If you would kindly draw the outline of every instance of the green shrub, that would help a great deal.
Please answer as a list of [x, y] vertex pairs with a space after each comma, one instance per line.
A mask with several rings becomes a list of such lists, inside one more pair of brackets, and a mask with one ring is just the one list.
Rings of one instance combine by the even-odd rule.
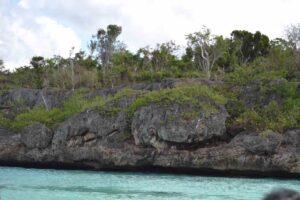
[[11, 120], [5, 117], [5, 115], [4, 117], [2, 113], [0, 113], [0, 126], [5, 127], [7, 128], [11, 126]]
[[259, 131], [270, 130], [281, 132], [288, 128], [300, 128], [300, 99], [293, 100], [288, 98], [283, 105], [278, 105], [278, 103], [274, 101], [270, 102], [268, 105], [261, 107], [257, 107], [252, 109], [248, 109], [239, 116], [233, 121], [233, 124], [237, 124], [242, 125], [247, 128]]
[[110, 117], [114, 117], [118, 115], [118, 113], [119, 113], [123, 110], [119, 108], [114, 108], [114, 107], [112, 108], [108, 108], [110, 109], [103, 108], [101, 111], [105, 116]]
[[177, 77], [180, 78], [182, 77], [183, 78], [205, 78], [207, 77], [206, 73], [202, 72], [204, 71], [194, 70], [186, 70], [188, 71], [183, 71], [180, 73], [180, 77]]
[[287, 98], [300, 98], [300, 93], [296, 90], [298, 90], [298, 87], [299, 83], [297, 82], [287, 82], [279, 84], [270, 87], [269, 90], [270, 91], [278, 94], [282, 97], [286, 99]]
[[243, 125], [245, 128], [250, 129], [261, 129], [262, 125], [262, 119], [261, 117], [255, 110], [251, 109], [244, 112], [236, 119], [235, 120], [235, 124]]
[[88, 99], [84, 97], [88, 90], [84, 88], [78, 90], [65, 102], [61, 108], [54, 108], [48, 111], [44, 107], [40, 107], [17, 114], [14, 119], [9, 119], [0, 114], [0, 125], [7, 128], [17, 131], [21, 130], [25, 127], [35, 122], [39, 122], [44, 124], [49, 127], [52, 128], [67, 118], [77, 113], [79, 113], [89, 108], [95, 108], [103, 112], [106, 116], [112, 117], [122, 111], [119, 107], [104, 107], [109, 103], [120, 100], [121, 98], [130, 96], [136, 94], [134, 90], [127, 88], [119, 91], [116, 95], [107, 97], [106, 99], [98, 96], [91, 99]]
[[169, 89], [165, 89], [158, 91], [153, 91], [145, 94], [135, 99], [135, 100], [129, 107], [128, 112], [130, 116], [133, 116], [134, 112], [139, 108], [146, 105], [154, 103], [160, 105], [186, 104], [191, 104], [192, 106], [206, 110], [209, 112], [214, 112], [218, 109], [216, 104], [226, 104], [226, 98], [219, 94], [211, 88], [207, 86], [203, 85], [188, 85], [186, 86], [180, 86], [175, 88]]
[[[257, 101], [252, 105], [246, 106], [243, 101], [239, 100], [239, 96], [244, 95], [239, 89], [233, 91], [231, 87], [223, 87], [223, 94], [229, 99], [226, 105], [227, 110], [230, 116], [227, 122], [230, 125], [240, 125], [253, 130], [261, 131], [269, 129], [275, 131], [281, 132], [288, 128], [295, 128], [300, 127], [300, 95], [298, 89], [300, 83], [294, 82], [289, 82], [284, 79], [278, 77], [282, 76], [277, 70], [278, 74], [270, 72], [270, 75], [265, 70], [264, 72], [254, 76], [248, 75], [249, 77], [242, 73], [245, 78], [240, 79], [241, 84], [245, 84], [256, 78], [259, 80], [257, 95]], [[275, 97], [275, 100], [265, 105], [261, 105], [265, 102], [270, 100], [270, 95]], [[244, 69], [241, 71], [250, 71], [254, 69]], [[262, 78], [262, 76], [267, 74], [266, 78]], [[232, 85], [236, 88], [236, 83]], [[218, 90], [222, 92], [222, 89]], [[234, 77], [238, 78], [239, 76]]]
[[100, 97], [96, 97], [92, 99], [87, 99], [82, 96], [83, 90], [77, 92], [64, 103], [61, 109], [57, 108], [54, 108], [48, 111], [42, 107], [35, 108], [31, 110], [18, 114], [15, 118], [11, 120], [4, 117], [0, 115], [0, 125], [16, 131], [20, 131], [25, 127], [35, 122], [39, 122], [44, 124], [49, 127], [54, 127], [58, 123], [75, 114], [83, 111], [88, 108], [97, 107], [103, 106], [104, 100]]
[[190, 120], [198, 116], [199, 114], [200, 113], [196, 111], [193, 111], [189, 112], [185, 112], [181, 114], [181, 117], [185, 120]]
[[114, 96], [110, 97], [110, 100], [108, 101], [114, 101], [119, 100], [124, 97], [129, 97], [134, 95], [137, 94], [137, 91], [134, 90], [130, 88], [125, 88], [117, 92]]
[[238, 84], [245, 84], [251, 81], [259, 81], [263, 83], [264, 82], [268, 82], [268, 81], [282, 78], [286, 78], [287, 74], [287, 71], [283, 69], [278, 70], [270, 69], [266, 69], [261, 66], [256, 66], [250, 65], [252, 66], [241, 66], [235, 67], [234, 71], [227, 74], [225, 76], [224, 80], [229, 83]]
[[173, 75], [171, 71], [167, 70], [156, 71], [150, 70], [142, 70], [144, 71], [137, 72], [134, 78], [135, 80], [140, 81], [153, 82], [157, 82], [163, 80], [163, 79], [173, 77]]
[[231, 98], [233, 99], [229, 99], [226, 105], [227, 112], [228, 112], [231, 119], [235, 119], [236, 118], [242, 113], [246, 111], [246, 107], [244, 103], [242, 101], [235, 99]]

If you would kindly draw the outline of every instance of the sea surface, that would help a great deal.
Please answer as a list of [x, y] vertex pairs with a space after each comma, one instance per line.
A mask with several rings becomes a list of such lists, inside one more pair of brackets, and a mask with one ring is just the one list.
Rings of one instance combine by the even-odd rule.
[[275, 189], [284, 188], [300, 190], [300, 180], [294, 180], [257, 179], [243, 178], [235, 178], [213, 177], [162, 174], [140, 173], [124, 173], [69, 170], [28, 169], [12, 167], [0, 167], [0, 199], [3, 200], [114, 200], [118, 199], [127, 200], [192, 200], [257, 200], [262, 199], [265, 194]]

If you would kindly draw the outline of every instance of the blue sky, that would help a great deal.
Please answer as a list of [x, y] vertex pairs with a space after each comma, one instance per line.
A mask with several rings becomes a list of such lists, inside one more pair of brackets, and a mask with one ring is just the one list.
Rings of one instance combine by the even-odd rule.
[[200, 30], [204, 24], [211, 29], [214, 34], [229, 36], [231, 31], [235, 29], [241, 29], [253, 32], [259, 30], [272, 38], [283, 36], [286, 25], [300, 23], [299, 0], [192, 0], [68, 0], [0, 0], [0, 58], [4, 60], [6, 67], [10, 69], [27, 64], [32, 56], [37, 55], [48, 57], [58, 54], [68, 56], [70, 48], [74, 46], [78, 49], [85, 49], [88, 41], [98, 28], [105, 27], [109, 24], [117, 24], [123, 26], [123, 32], [120, 39], [124, 41], [130, 50], [135, 51], [140, 47], [153, 46], [158, 43], [174, 40], [183, 47], [186, 43], [184, 35]]

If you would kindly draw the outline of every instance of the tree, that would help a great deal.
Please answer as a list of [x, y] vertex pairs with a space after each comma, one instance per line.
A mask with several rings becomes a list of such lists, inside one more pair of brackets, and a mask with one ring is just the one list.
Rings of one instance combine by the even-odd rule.
[[84, 66], [88, 69], [90, 69], [97, 68], [98, 66], [97, 60], [93, 57], [91, 53], [87, 56], [86, 57], [86, 53], [82, 50], [78, 51], [80, 52], [75, 53], [74, 60], [76, 63], [82, 66]]
[[[288, 41], [292, 47], [293, 57], [293, 63], [298, 70], [299, 72], [300, 68], [300, 23], [292, 25], [290, 25], [286, 30], [285, 29], [286, 37]], [[299, 75], [298, 76], [299, 78]]]
[[74, 64], [74, 58], [72, 58], [72, 56], [74, 52], [75, 47], [72, 47], [70, 51], [69, 52], [69, 60], [71, 75], [71, 79], [72, 89], [74, 92], [75, 88], [75, 79]]
[[145, 46], [147, 47], [141, 48], [137, 51], [137, 57], [139, 58], [140, 64], [140, 68], [142, 69], [146, 69], [150, 67], [151, 67], [151, 59], [152, 55], [151, 54], [151, 50], [149, 46]]
[[189, 47], [193, 49], [194, 55], [194, 60], [199, 63], [198, 65], [202, 70], [206, 72], [208, 80], [209, 79], [210, 79], [212, 70], [215, 65], [216, 61], [224, 55], [225, 50], [223, 40], [224, 39], [220, 36], [216, 36], [212, 35], [210, 29], [204, 27], [203, 26], [202, 31], [196, 32], [192, 34], [187, 35], [188, 45]]
[[158, 44], [157, 45], [156, 49], [154, 49], [151, 53], [152, 57], [151, 62], [152, 60], [152, 65], [154, 69], [159, 70], [172, 67], [174, 64], [176, 60], [175, 52], [178, 51], [179, 47], [180, 46], [176, 45], [174, 41], [169, 41], [169, 42]]
[[0, 71], [1, 73], [4, 69], [4, 63], [2, 59], [0, 59]]
[[193, 58], [193, 49], [191, 47], [187, 47], [185, 50], [185, 54], [182, 56], [182, 60], [185, 62], [191, 62]]
[[291, 45], [294, 51], [295, 51], [300, 48], [300, 23], [292, 25], [290, 25], [285, 31], [285, 35], [288, 41]]
[[113, 60], [114, 65], [119, 66], [123, 66], [129, 68], [133, 68], [137, 66], [139, 59], [138, 61], [138, 56], [131, 53], [130, 51], [126, 50], [125, 51], [117, 52], [113, 55], [112, 62]]
[[291, 43], [285, 40], [285, 39], [280, 38], [276, 38], [270, 41], [270, 46], [271, 50], [273, 48], [277, 48], [283, 51], [286, 51], [292, 48], [292, 47]]
[[2, 59], [0, 59], [0, 89], [4, 89], [6, 85], [5, 85], [8, 80], [7, 75], [8, 75], [8, 71], [6, 70], [4, 70], [4, 63]]
[[231, 49], [232, 47], [231, 52], [235, 52], [240, 61], [240, 62], [245, 63], [251, 61], [260, 56], [265, 56], [268, 54], [270, 46], [269, 39], [267, 36], [262, 34], [258, 31], [253, 34], [247, 31], [243, 30], [234, 30], [231, 34], [231, 43], [232, 41]]
[[44, 57], [39, 56], [35, 56], [31, 59], [30, 63], [33, 68], [34, 76], [34, 84], [36, 88], [43, 88], [44, 78], [44, 73], [45, 61]]
[[97, 41], [93, 40], [90, 40], [89, 45], [88, 43], [88, 48], [90, 52], [88, 53], [90, 53], [89, 56], [92, 57], [93, 57], [95, 52], [97, 48]]
[[92, 55], [95, 50], [99, 51], [97, 57], [104, 69], [112, 65], [112, 58], [113, 54], [117, 51], [117, 47], [118, 43], [117, 38], [121, 33], [122, 32], [122, 28], [121, 26], [113, 25], [108, 25], [106, 30], [100, 28], [97, 32], [96, 36], [96, 40], [92, 40], [89, 45], [90, 51]]

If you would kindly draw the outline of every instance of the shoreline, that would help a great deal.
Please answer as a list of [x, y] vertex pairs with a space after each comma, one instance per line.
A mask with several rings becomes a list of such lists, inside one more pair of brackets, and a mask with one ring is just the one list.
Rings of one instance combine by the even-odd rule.
[[[6, 92], [2, 99], [7, 102], [11, 99], [18, 99], [19, 94], [25, 99], [29, 98], [26, 105], [31, 106], [36, 105], [30, 112], [18, 115], [16, 119], [23, 119], [18, 122], [26, 122], [23, 129], [14, 131], [0, 125], [0, 165], [42, 168], [114, 171], [145, 172], [200, 175], [205, 176], [285, 178], [290, 179], [300, 179], [300, 128], [291, 128], [278, 132], [269, 130], [263, 131], [255, 131], [244, 126], [231, 126], [228, 122], [231, 110], [223, 104], [223, 98], [212, 88], [198, 82], [199, 84], [180, 87], [167, 88], [156, 91], [135, 90], [121, 89], [107, 93], [103, 97], [103, 91], [88, 91], [82, 95], [83, 99], [94, 96], [93, 100], [79, 110], [74, 108], [89, 100], [76, 99], [60, 100], [73, 112], [66, 115], [65, 108], [54, 108], [49, 112], [37, 108], [40, 104], [36, 102], [40, 97], [42, 90], [18, 89]], [[57, 99], [52, 105], [57, 105], [60, 93], [48, 93], [48, 99]], [[53, 119], [57, 112], [64, 117], [57, 121]], [[40, 119], [46, 120], [45, 123], [35, 121]], [[48, 120], [56, 124], [52, 127]], [[183, 80], [172, 80], [177, 83]], [[165, 100], [159, 103], [158, 99]], [[105, 97], [108, 101], [102, 101]], [[102, 107], [98, 107], [101, 103]]]
[[77, 165], [66, 164], [60, 163], [24, 163], [8, 162], [6, 163], [0, 162], [0, 167], [14, 167], [26, 169], [42, 169], [57, 170], [78, 171], [105, 172], [130, 173], [153, 174], [183, 175], [192, 176], [214, 177], [235, 178], [260, 179], [265, 179], [288, 180], [300, 180], [300, 174], [293, 173], [289, 173], [282, 171], [263, 172], [255, 171], [222, 170], [208, 169], [182, 168], [172, 168], [147, 166], [143, 167], [122, 167], [106, 168], [96, 169], [88, 166], [82, 165], [81, 166]]

